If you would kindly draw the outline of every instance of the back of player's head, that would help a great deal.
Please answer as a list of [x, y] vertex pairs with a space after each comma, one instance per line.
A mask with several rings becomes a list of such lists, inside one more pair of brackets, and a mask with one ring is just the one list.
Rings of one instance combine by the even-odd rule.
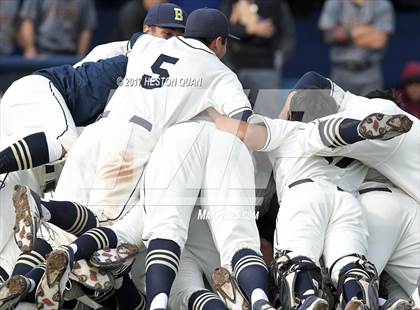
[[330, 96], [330, 90], [318, 89], [302, 89], [304, 90], [299, 90], [295, 93], [290, 102], [289, 119], [295, 121], [299, 121], [307, 123], [319, 118], [325, 117], [325, 116], [337, 113], [338, 107], [336, 102], [333, 97]]
[[202, 8], [196, 10], [191, 13], [187, 20], [185, 31], [185, 37], [189, 38], [200, 39], [206, 39], [211, 40], [220, 37], [224, 38], [228, 38], [239, 39], [231, 34], [230, 33], [229, 26], [229, 22], [226, 16], [220, 11], [216, 9], [210, 8]]
[[374, 90], [368, 93], [365, 97], [371, 99], [377, 98], [389, 100], [394, 102], [397, 103], [397, 99], [396, 97], [395, 90], [393, 89], [387, 89], [385, 90]]
[[187, 18], [187, 14], [185, 12], [182, 8], [175, 4], [169, 3], [163, 3], [154, 6], [149, 10], [145, 18], [144, 23], [145, 26], [155, 26], [163, 28], [178, 29], [185, 29], [186, 22]]

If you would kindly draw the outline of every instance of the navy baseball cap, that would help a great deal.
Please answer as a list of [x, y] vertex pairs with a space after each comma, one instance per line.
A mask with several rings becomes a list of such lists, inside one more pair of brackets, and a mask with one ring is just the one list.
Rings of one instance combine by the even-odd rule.
[[164, 28], [172, 28], [185, 29], [186, 19], [187, 21], [187, 15], [184, 10], [180, 7], [174, 4], [170, 3], [162, 3], [164, 4], [159, 4], [152, 7], [148, 12], [146, 18], [145, 16], [144, 25], [151, 26], [156, 26]]
[[206, 38], [227, 37], [239, 40], [239, 38], [231, 34], [229, 30], [229, 23], [227, 17], [220, 11], [216, 9], [210, 8], [201, 8], [192, 12], [189, 16], [187, 20], [185, 31], [185, 37], [190, 38]]

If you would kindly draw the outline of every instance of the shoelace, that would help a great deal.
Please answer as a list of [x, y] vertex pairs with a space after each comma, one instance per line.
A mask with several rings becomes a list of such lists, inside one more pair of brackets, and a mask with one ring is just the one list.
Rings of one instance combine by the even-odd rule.
[[[46, 222], [41, 219], [40, 222], [40, 227], [39, 231], [41, 236], [44, 240], [50, 240], [55, 241], [57, 236], [58, 236], [58, 233], [52, 228], [50, 223]], [[44, 236], [44, 228], [45, 230], [45, 231], [48, 236], [48, 238], [47, 239], [45, 234]]]
[[0, 180], [0, 190], [4, 188], [5, 186], [5, 182], [9, 174], [10, 173], [6, 173], [3, 179], [4, 180]]

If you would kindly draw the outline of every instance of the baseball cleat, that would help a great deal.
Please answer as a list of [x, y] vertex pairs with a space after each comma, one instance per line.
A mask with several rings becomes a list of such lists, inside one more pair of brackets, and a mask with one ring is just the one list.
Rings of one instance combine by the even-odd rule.
[[37, 288], [35, 299], [36, 304], [38, 309], [51, 310], [56, 310], [60, 309], [64, 299], [63, 297], [69, 277], [70, 271], [70, 261], [68, 252], [61, 249], [56, 249], [49, 254], [46, 261], [46, 270]]
[[327, 301], [325, 299], [312, 295], [305, 299], [304, 303], [300, 306], [299, 305], [298, 310], [327, 310], [329, 309], [329, 305]]
[[15, 305], [17, 305], [27, 294], [30, 288], [30, 281], [26, 277], [19, 275], [12, 277], [0, 286], [0, 310], [13, 309]]
[[412, 306], [410, 302], [406, 300], [397, 298], [390, 298], [392, 299], [388, 299], [380, 308], [382, 310], [408, 310], [412, 309]]
[[366, 308], [363, 302], [355, 297], [354, 297], [348, 302], [347, 303], [344, 309], [345, 310], [365, 310]]
[[219, 296], [223, 302], [224, 302], [228, 309], [235, 310], [250, 310], [251, 306], [247, 299], [242, 293], [236, 281], [232, 276], [228, 270], [222, 267], [218, 267], [214, 272], [212, 276], [213, 282]]
[[110, 249], [102, 249], [94, 252], [90, 258], [89, 263], [93, 266], [103, 269], [108, 270], [113, 270], [122, 268], [130, 266], [134, 260], [138, 252], [138, 247], [132, 244], [125, 243], [120, 245], [116, 248]]
[[395, 137], [407, 132], [412, 128], [413, 121], [409, 119], [406, 115], [400, 114], [391, 115], [387, 115], [380, 113], [374, 113], [362, 119], [357, 128], [359, 136], [365, 139], [373, 139], [388, 140]]
[[254, 303], [252, 307], [252, 310], [276, 310], [275, 308], [271, 306], [269, 302], [264, 300], [259, 300]]
[[28, 252], [32, 251], [35, 242], [36, 236], [40, 223], [40, 210], [41, 208], [39, 196], [33, 192], [26, 186], [16, 185], [14, 189], [13, 198], [13, 203], [16, 215], [16, 220], [14, 228], [14, 238], [19, 249], [23, 252]]
[[80, 260], [74, 263], [72, 270], [69, 276], [70, 279], [75, 281], [92, 290], [99, 292], [104, 292], [108, 291], [113, 287], [110, 276], [106, 271], [93, 266], [90, 266], [86, 260]]

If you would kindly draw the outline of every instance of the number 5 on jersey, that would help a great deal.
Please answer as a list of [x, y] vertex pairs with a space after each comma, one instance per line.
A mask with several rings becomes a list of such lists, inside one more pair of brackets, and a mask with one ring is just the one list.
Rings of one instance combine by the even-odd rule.
[[161, 67], [165, 63], [173, 64], [174, 66], [178, 62], [178, 58], [173, 57], [163, 54], [161, 54], [153, 64], [151, 67], [151, 71], [155, 74], [159, 75], [159, 77], [155, 78], [145, 74], [143, 75], [140, 83], [143, 88], [148, 89], [153, 89], [160, 88], [164, 86], [165, 82], [169, 77], [169, 71]]

